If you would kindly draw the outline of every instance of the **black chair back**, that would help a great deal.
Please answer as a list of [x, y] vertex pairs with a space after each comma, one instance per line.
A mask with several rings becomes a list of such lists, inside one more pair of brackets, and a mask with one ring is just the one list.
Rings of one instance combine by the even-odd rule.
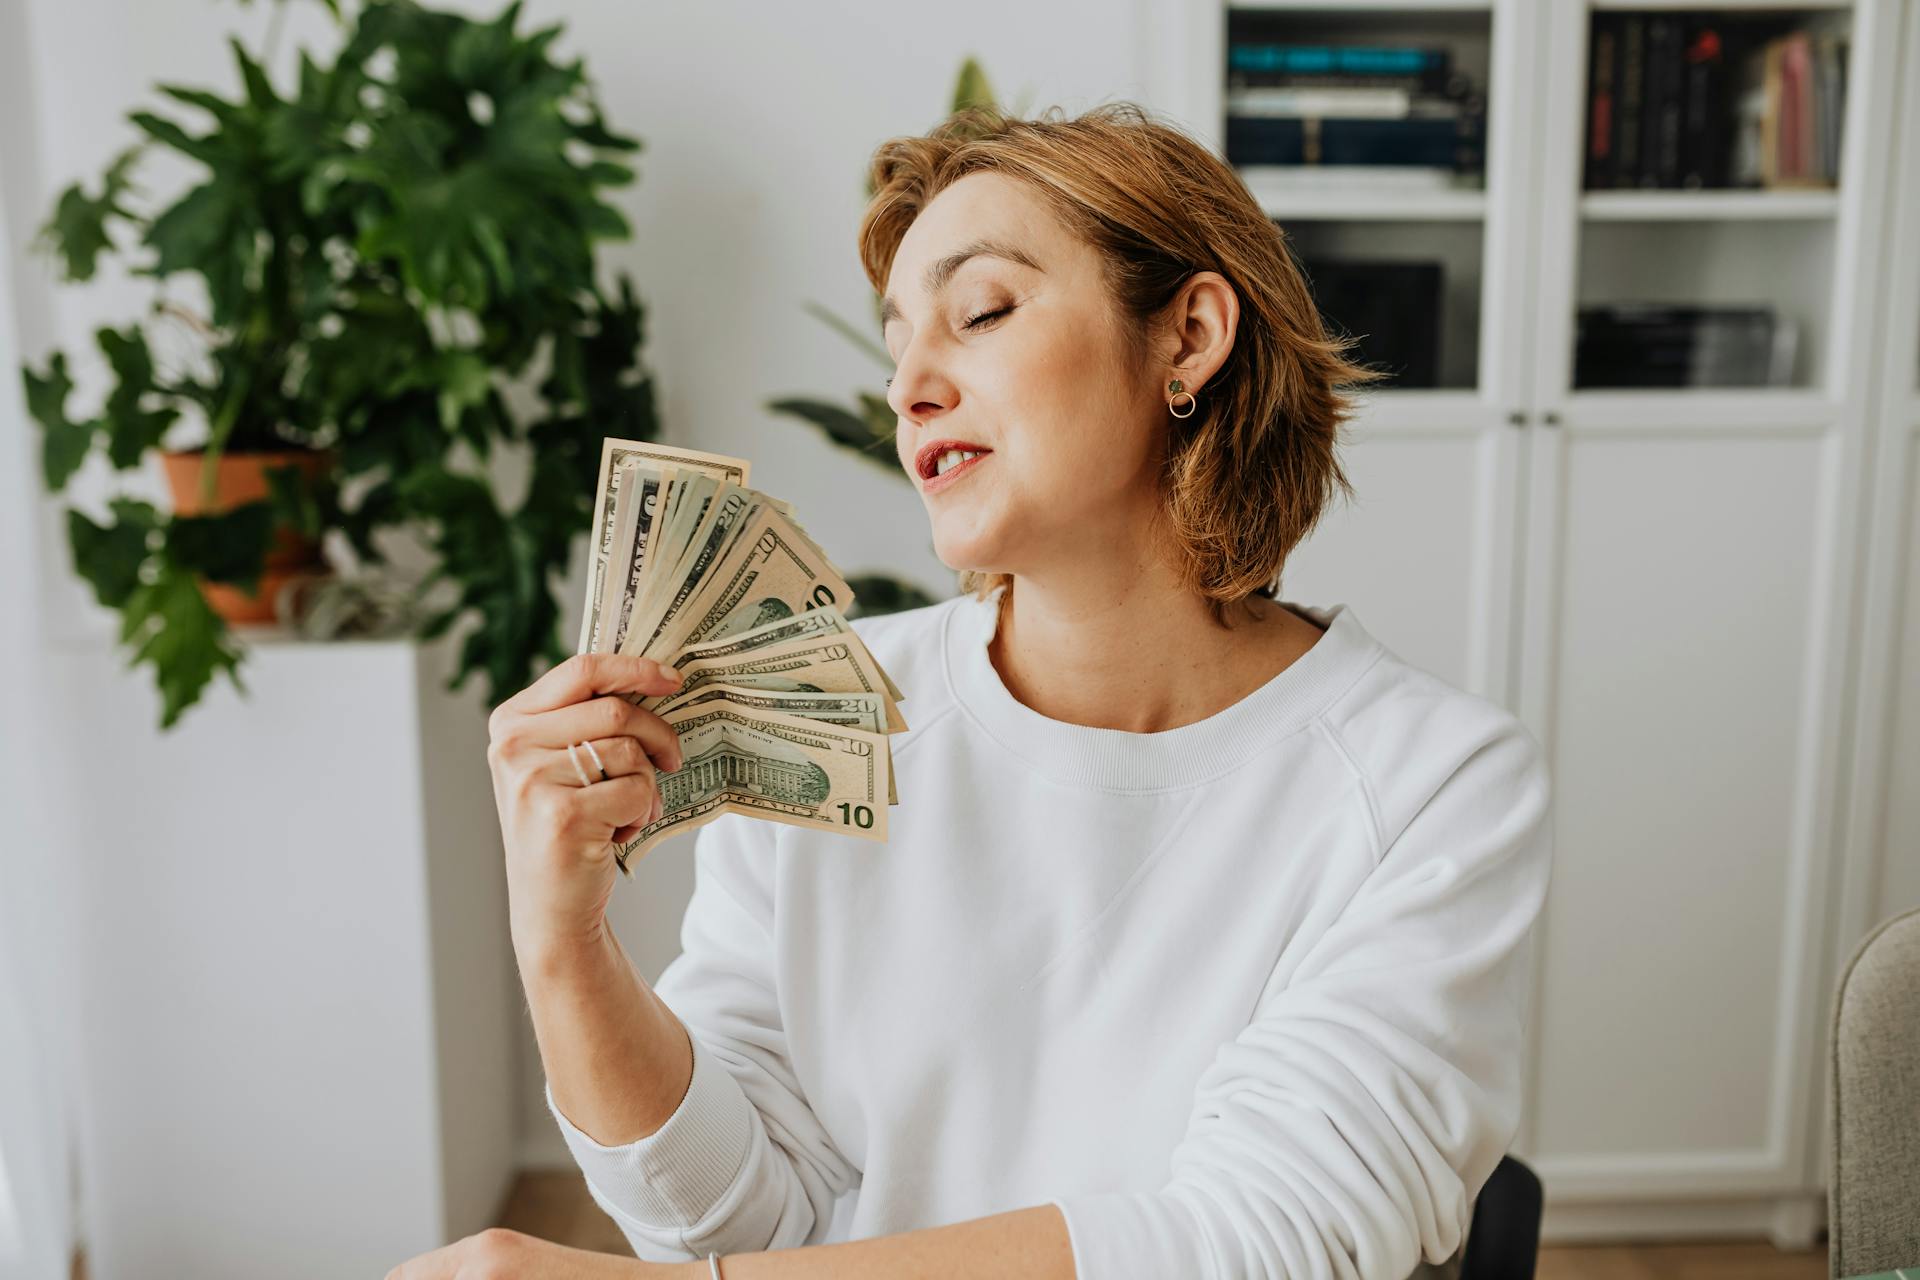
[[1511, 1154], [1504, 1156], [1475, 1200], [1458, 1280], [1534, 1280], [1544, 1202], [1542, 1185], [1536, 1174], [1521, 1160]]

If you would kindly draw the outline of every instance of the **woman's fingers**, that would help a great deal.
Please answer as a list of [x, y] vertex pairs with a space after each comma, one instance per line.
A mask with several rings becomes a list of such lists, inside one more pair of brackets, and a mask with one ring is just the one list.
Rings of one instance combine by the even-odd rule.
[[[565, 748], [544, 750], [539, 753], [538, 775], [542, 781], [574, 787], [599, 783], [612, 778], [639, 774], [651, 777], [657, 770], [640, 740], [627, 736], [580, 740], [573, 753], [586, 777], [584, 785]], [[603, 767], [607, 778], [600, 776]], [[596, 768], [596, 754], [600, 763]]]
[[571, 656], [498, 707], [495, 715], [531, 715], [578, 703], [601, 694], [631, 692], [649, 696], [670, 693], [679, 687], [680, 677], [673, 669], [650, 658], [619, 654], [590, 653]]
[[558, 802], [569, 807], [585, 821], [613, 830], [647, 820], [653, 809], [656, 795], [654, 776], [650, 773], [620, 776], [582, 788], [575, 778]]
[[637, 738], [655, 765], [667, 772], [679, 768], [680, 748], [676, 731], [656, 714], [642, 709], [617, 696], [604, 696], [541, 713], [519, 718], [509, 730], [508, 737], [527, 747], [561, 749], [579, 741], [620, 737]]
[[630, 824], [617, 829], [609, 839], [616, 846], [625, 844], [634, 839], [652, 821], [658, 820], [660, 814], [656, 812], [646, 820]]

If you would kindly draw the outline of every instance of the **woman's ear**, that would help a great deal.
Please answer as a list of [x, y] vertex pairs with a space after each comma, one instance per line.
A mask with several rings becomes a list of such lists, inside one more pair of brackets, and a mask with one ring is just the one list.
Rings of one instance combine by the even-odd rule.
[[1239, 308], [1237, 295], [1229, 282], [1216, 271], [1198, 271], [1184, 283], [1167, 308], [1162, 322], [1164, 365], [1183, 381], [1186, 391], [1197, 392], [1214, 376], [1230, 354], [1237, 329]]

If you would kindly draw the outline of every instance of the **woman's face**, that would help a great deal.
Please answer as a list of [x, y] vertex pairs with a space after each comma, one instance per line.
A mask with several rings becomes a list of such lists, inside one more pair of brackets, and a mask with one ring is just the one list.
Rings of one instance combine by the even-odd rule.
[[[1156, 459], [1165, 420], [1165, 395], [1156, 394], [1157, 373], [1123, 350], [1122, 333], [1094, 251], [1070, 235], [1023, 181], [982, 171], [955, 182], [930, 201], [906, 233], [890, 268], [883, 336], [897, 367], [887, 397], [899, 417], [897, 452], [928, 510], [936, 553], [949, 568], [1040, 576], [1099, 557], [1122, 564], [1136, 563], [1158, 502]], [[948, 440], [984, 455], [941, 478], [932, 472]]]

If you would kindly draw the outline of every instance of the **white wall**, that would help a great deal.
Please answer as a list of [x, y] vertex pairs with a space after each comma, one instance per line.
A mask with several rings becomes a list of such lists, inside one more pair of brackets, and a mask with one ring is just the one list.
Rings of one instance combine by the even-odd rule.
[[63, 1276], [68, 1241], [73, 1237], [71, 1135], [75, 1107], [61, 1086], [73, 1059], [74, 1024], [66, 1017], [70, 993], [62, 981], [74, 960], [68, 925], [73, 902], [50, 796], [64, 749], [41, 689], [46, 647], [40, 622], [47, 574], [43, 514], [36, 505], [37, 466], [30, 465], [24, 403], [13, 369], [27, 334], [44, 317], [48, 298], [14, 266], [31, 179], [32, 140], [23, 126], [33, 106], [21, 10], [0, 4], [0, 300], [12, 304], [0, 307], [0, 601], [0, 736], [0, 1010], [0, 1276], [9, 1280]]
[[[978, 55], [1004, 101], [1036, 111], [1053, 103], [1073, 112], [1116, 97], [1146, 100], [1149, 0], [978, 0], [965, 6], [922, 0], [822, 0], [809, 4], [713, 0], [692, 4], [535, 0], [525, 23], [566, 22], [562, 53], [584, 54], [611, 121], [643, 139], [639, 182], [617, 198], [635, 226], [634, 240], [606, 251], [605, 266], [630, 271], [648, 308], [645, 358], [656, 379], [667, 441], [752, 457], [756, 485], [786, 497], [844, 571], [893, 571], [949, 595], [954, 580], [932, 554], [923, 511], [910, 485], [849, 457], [760, 406], [774, 396], [800, 393], [844, 399], [856, 388], [878, 389], [885, 372], [800, 308], [812, 299], [870, 328], [870, 292], [853, 251], [867, 155], [885, 136], [922, 132], [942, 117], [961, 57]], [[276, 8], [183, 0], [12, 0], [0, 6], [0, 195], [12, 287], [0, 325], [0, 549], [8, 550], [7, 602], [32, 601], [31, 624], [14, 615], [0, 647], [0, 677], [21, 697], [45, 689], [46, 714], [29, 719], [26, 701], [8, 701], [4, 777], [53, 815], [42, 838], [26, 808], [6, 838], [26, 834], [43, 870], [104, 853], [55, 821], [112, 789], [109, 756], [62, 728], [78, 705], [33, 676], [57, 656], [75, 687], [132, 700], [149, 726], [156, 706], [146, 673], [129, 674], [109, 643], [108, 621], [72, 578], [51, 503], [27, 506], [37, 489], [37, 434], [20, 411], [16, 359], [42, 360], [55, 345], [89, 368], [92, 328], [133, 317], [146, 299], [140, 284], [111, 278], [80, 288], [55, 286], [51, 262], [25, 253], [25, 243], [65, 184], [96, 175], [135, 134], [125, 112], [159, 104], [147, 87], [159, 80], [232, 87], [227, 31], [258, 49]], [[655, 975], [678, 950], [678, 921], [692, 882], [685, 841], [658, 849], [616, 893], [616, 927], [642, 969]], [[522, 1042], [519, 1146], [528, 1162], [566, 1162], [541, 1100], [537, 1055], [528, 1034]], [[36, 880], [38, 930], [19, 936], [50, 958], [64, 942], [59, 912], [83, 908], [51, 875]], [[329, 38], [318, 5], [293, 5], [274, 62], [283, 77], [299, 40]], [[192, 170], [149, 163], [140, 180], [160, 194]], [[49, 1025], [46, 1044], [56, 1053], [71, 1029]], [[19, 333], [17, 354], [4, 342], [8, 319]], [[138, 957], [96, 957], [100, 971]]]

